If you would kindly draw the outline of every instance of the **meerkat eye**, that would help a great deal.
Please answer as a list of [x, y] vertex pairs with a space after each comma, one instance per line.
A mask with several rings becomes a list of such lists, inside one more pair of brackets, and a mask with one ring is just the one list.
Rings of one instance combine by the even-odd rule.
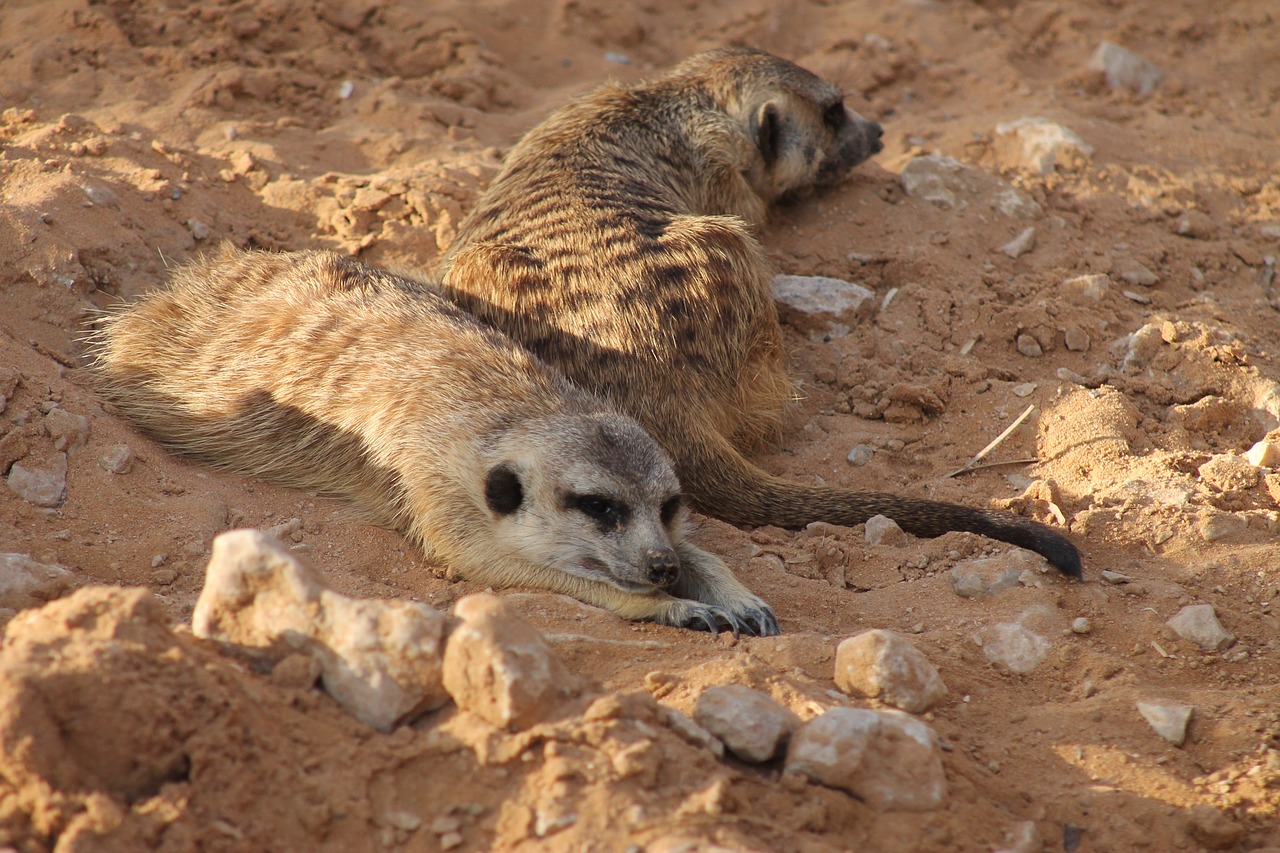
[[665, 526], [670, 526], [679, 511], [683, 505], [683, 496], [677, 495], [664, 502], [660, 510], [660, 515], [662, 522]]
[[847, 115], [843, 100], [838, 100], [827, 107], [823, 115], [824, 124], [829, 128], [833, 130], [838, 130], [843, 127], [847, 120]]
[[587, 516], [597, 521], [611, 524], [615, 524], [623, 518], [625, 510], [619, 503], [603, 496], [597, 495], [577, 495], [572, 500], [572, 505]]

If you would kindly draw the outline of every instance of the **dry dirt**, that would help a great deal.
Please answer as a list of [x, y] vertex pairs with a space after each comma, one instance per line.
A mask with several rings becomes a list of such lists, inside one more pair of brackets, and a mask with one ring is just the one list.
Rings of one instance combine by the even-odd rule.
[[[1274, 1], [988, 0], [716, 0], [712, 2], [572, 0], [394, 3], [383, 0], [15, 0], [0, 5], [0, 389], [10, 398], [0, 420], [0, 464], [54, 465], [63, 411], [89, 418], [88, 442], [70, 453], [65, 503], [42, 509], [0, 488], [0, 549], [73, 569], [77, 583], [149, 587], [175, 625], [189, 620], [213, 535], [232, 526], [273, 526], [297, 517], [291, 541], [342, 592], [447, 605], [476, 587], [447, 579], [395, 534], [352, 522], [336, 503], [210, 471], [166, 454], [105, 409], [87, 388], [77, 339], [91, 311], [162, 284], [167, 267], [221, 241], [281, 249], [336, 247], [378, 264], [421, 266], [438, 257], [510, 143], [555, 106], [605, 79], [636, 80], [703, 48], [738, 42], [773, 50], [843, 84], [853, 107], [884, 122], [887, 149], [839, 188], [779, 211], [762, 236], [780, 272], [852, 279], [877, 291], [875, 310], [835, 319], [784, 313], [802, 396], [785, 439], [758, 462], [791, 477], [1062, 516], [1087, 559], [1083, 585], [1050, 576], [982, 601], [957, 597], [948, 572], [957, 559], [1008, 548], [962, 534], [890, 548], [865, 544], [861, 528], [794, 534], [700, 521], [699, 542], [721, 554], [778, 611], [783, 637], [740, 641], [621, 620], [552, 595], [514, 590], [508, 599], [549, 636], [572, 670], [611, 689], [646, 694], [688, 712], [702, 685], [741, 682], [767, 691], [806, 718], [845, 701], [831, 692], [834, 643], [870, 626], [909, 634], [950, 684], [950, 697], [926, 717], [945, 742], [950, 802], [932, 814], [879, 814], [846, 794], [712, 757], [663, 731], [637, 754], [610, 713], [567, 720], [529, 736], [498, 736], [446, 709], [388, 736], [363, 728], [322, 694], [271, 681], [169, 629], [138, 628], [140, 658], [89, 661], [40, 701], [99, 713], [79, 736], [50, 730], [11, 673], [0, 685], [0, 715], [31, 738], [6, 744], [0, 787], [0, 841], [22, 850], [515, 849], [992, 850], [1010, 846], [1032, 821], [1034, 838], [1019, 850], [1150, 851], [1280, 847], [1280, 479], [1230, 463], [1279, 423], [1275, 255], [1280, 254], [1280, 59]], [[998, 123], [1040, 115], [1074, 129], [1095, 151], [1045, 177], [1014, 168], [994, 143]], [[66, 740], [106, 768], [174, 747], [183, 757], [157, 779], [23, 775], [43, 737]], [[903, 193], [898, 172], [926, 152], [953, 157], [979, 170], [964, 209], [946, 209]], [[989, 663], [975, 637], [1026, 615], [1053, 642], [1048, 658], [1026, 675]], [[1086, 63], [1103, 39], [1123, 44], [1161, 67], [1165, 79], [1148, 97], [1113, 91]], [[1223, 652], [1198, 651], [1163, 626], [1183, 604], [1211, 603], [1237, 643]], [[1187, 744], [1171, 747], [1136, 712], [1140, 698], [1195, 706]], [[1032, 402], [1039, 411], [987, 460], [1013, 463], [947, 478]], [[997, 179], [1020, 189], [1041, 208], [1020, 220], [990, 206]], [[7, 637], [5, 652], [72, 630], [51, 613]], [[99, 459], [122, 443], [137, 454], [127, 474], [108, 473]], [[1015, 260], [999, 249], [1029, 225], [1036, 227], [1035, 249]], [[1112, 276], [1104, 293], [1064, 281], [1095, 272]], [[1137, 262], [1159, 277], [1146, 286], [1123, 280]], [[845, 461], [859, 443], [875, 449], [863, 468]], [[73, 669], [85, 650], [69, 647], [58, 660]], [[1129, 575], [1128, 585], [1101, 582], [1103, 569]]]

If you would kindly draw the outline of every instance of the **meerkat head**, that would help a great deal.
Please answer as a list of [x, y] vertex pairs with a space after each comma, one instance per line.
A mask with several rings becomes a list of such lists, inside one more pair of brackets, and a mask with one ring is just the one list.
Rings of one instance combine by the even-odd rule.
[[681, 566], [676, 545], [682, 542], [687, 513], [672, 463], [654, 440], [634, 421], [616, 414], [550, 416], [509, 432], [495, 449], [483, 484], [485, 504], [493, 520], [495, 543], [520, 559], [591, 580], [605, 582], [629, 592], [643, 593], [670, 587], [679, 580]]
[[697, 55], [679, 67], [676, 72], [694, 76], [722, 109], [740, 126], [754, 152], [742, 174], [766, 204], [810, 187], [836, 184], [855, 166], [882, 150], [882, 126], [846, 107], [843, 93], [834, 85], [792, 63], [762, 51], [745, 48], [726, 48]]

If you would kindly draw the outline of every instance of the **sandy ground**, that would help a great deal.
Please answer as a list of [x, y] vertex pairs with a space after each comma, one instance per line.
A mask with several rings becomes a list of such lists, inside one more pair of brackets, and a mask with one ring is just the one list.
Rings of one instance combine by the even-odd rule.
[[[336, 587], [352, 595], [413, 598], [444, 607], [476, 587], [447, 579], [395, 534], [352, 522], [337, 503], [209, 471], [167, 454], [103, 408], [86, 385], [77, 338], [90, 312], [161, 284], [167, 266], [223, 241], [272, 248], [338, 247], [376, 264], [422, 266], [437, 258], [511, 142], [555, 106], [605, 79], [636, 80], [705, 47], [744, 42], [784, 55], [846, 86], [851, 106], [885, 123], [887, 149], [840, 187], [778, 212], [762, 236], [780, 272], [846, 278], [876, 290], [873, 310], [837, 318], [783, 312], [802, 397], [784, 441], [757, 461], [790, 477], [1013, 509], [1065, 524], [1086, 555], [1086, 584], [1043, 578], [986, 600], [959, 598], [949, 580], [956, 560], [1008, 548], [961, 534], [894, 547], [866, 545], [861, 528], [797, 534], [700, 522], [698, 541], [722, 555], [778, 611], [783, 637], [738, 641], [621, 620], [551, 595], [515, 590], [508, 599], [549, 636], [572, 670], [611, 689], [646, 693], [687, 712], [703, 685], [741, 682], [767, 691], [806, 718], [846, 701], [831, 693], [835, 642], [870, 626], [907, 633], [943, 673], [951, 695], [926, 717], [947, 744], [948, 806], [928, 814], [879, 814], [846, 794], [713, 757], [663, 733], [642, 773], [604, 772], [626, 744], [582, 718], [526, 741], [481, 731], [446, 710], [388, 736], [361, 727], [322, 694], [272, 682], [184, 639], [176, 652], [203, 674], [198, 684], [170, 684], [143, 663], [75, 681], [63, 698], [104, 697], [108, 707], [151, 690], [168, 690], [170, 727], [196, 732], [186, 768], [157, 789], [108, 792], [20, 776], [8, 756], [0, 782], [0, 841], [22, 850], [512, 849], [987, 850], [1148, 851], [1280, 847], [1280, 514], [1280, 478], [1238, 460], [1280, 422], [1276, 256], [1280, 251], [1280, 65], [1272, 0], [1134, 2], [778, 0], [619, 3], [591, 0], [390, 3], [383, 0], [15, 0], [0, 7], [0, 393], [0, 465], [50, 468], [70, 440], [66, 502], [45, 509], [0, 488], [0, 550], [73, 569], [76, 584], [146, 585], [175, 624], [189, 620], [213, 535], [232, 526], [272, 526], [297, 518], [291, 541]], [[998, 145], [997, 124], [1035, 115], [1066, 125], [1094, 149], [1043, 176], [1021, 167]], [[898, 173], [920, 154], [945, 154], [973, 168], [951, 209], [905, 194]], [[987, 661], [983, 631], [1023, 619], [1052, 643], [1044, 661], [1023, 675]], [[1152, 60], [1165, 76], [1149, 96], [1113, 90], [1087, 60], [1108, 39]], [[1186, 604], [1213, 604], [1236, 644], [1206, 652], [1172, 635], [1164, 623]], [[1135, 710], [1138, 699], [1194, 706], [1188, 741], [1179, 749], [1162, 740]], [[1013, 463], [947, 478], [1033, 402], [1038, 412], [987, 460]], [[544, 822], [549, 791], [573, 800], [576, 822]], [[1012, 186], [1036, 204], [1008, 216], [993, 199]], [[1015, 260], [1000, 249], [1030, 226], [1035, 247]], [[126, 474], [101, 461], [122, 444], [137, 456]], [[87, 444], [76, 438], [62, 412], [88, 418]], [[856, 444], [875, 451], [863, 467], [845, 461]], [[1104, 569], [1129, 576], [1129, 584], [1104, 584]], [[1068, 280], [1106, 273], [1106, 287]]]

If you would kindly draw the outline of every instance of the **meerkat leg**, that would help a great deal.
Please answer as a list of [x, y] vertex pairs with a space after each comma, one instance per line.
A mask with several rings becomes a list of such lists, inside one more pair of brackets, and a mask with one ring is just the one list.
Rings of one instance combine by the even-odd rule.
[[[703, 630], [715, 633], [724, 630], [764, 635], [778, 633], [776, 618], [765, 604], [740, 585], [717, 559], [699, 549], [692, 549], [704, 561], [708, 558], [719, 566], [719, 570], [753, 603], [744, 607], [745, 599], [736, 599], [740, 605], [734, 610], [711, 602], [673, 596], [665, 592], [639, 593], [627, 592], [607, 583], [583, 578], [550, 568], [529, 566], [517, 575], [505, 572], [497, 580], [504, 586], [529, 586], [563, 594], [607, 610], [625, 619], [651, 621], [670, 626]], [[482, 583], [488, 582], [487, 573], [471, 571], [464, 574], [468, 579]], [[682, 560], [689, 560], [688, 545], [681, 547]]]
[[683, 542], [676, 546], [681, 559], [682, 574], [671, 592], [679, 596], [716, 606], [731, 614], [733, 621], [732, 630], [759, 636], [772, 636], [780, 633], [777, 618], [769, 606], [739, 581], [720, 558], [687, 542]]

